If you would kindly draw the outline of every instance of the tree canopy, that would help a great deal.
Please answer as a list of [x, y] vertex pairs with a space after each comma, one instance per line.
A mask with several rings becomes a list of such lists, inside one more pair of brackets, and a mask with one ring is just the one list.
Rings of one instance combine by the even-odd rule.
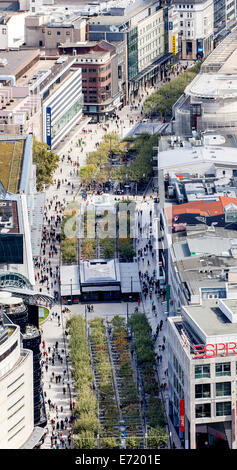
[[49, 186], [53, 181], [53, 172], [57, 169], [59, 160], [59, 156], [55, 153], [49, 150], [47, 144], [37, 141], [34, 137], [33, 144], [33, 161], [36, 165], [36, 170], [37, 190], [42, 192], [44, 185]]
[[172, 108], [175, 103], [180, 97], [183, 94], [186, 87], [200, 71], [201, 64], [199, 61], [198, 63], [171, 81], [161, 86], [157, 92], [151, 94], [145, 101], [144, 106], [144, 114], [158, 114], [161, 116], [172, 116]]

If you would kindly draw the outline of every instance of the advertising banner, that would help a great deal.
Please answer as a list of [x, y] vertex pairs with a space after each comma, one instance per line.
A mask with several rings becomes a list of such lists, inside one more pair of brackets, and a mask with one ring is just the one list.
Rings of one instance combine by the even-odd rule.
[[47, 107], [46, 110], [46, 141], [47, 145], [51, 148], [51, 107]]
[[184, 432], [185, 430], [185, 414], [184, 399], [181, 399], [180, 402], [180, 432]]

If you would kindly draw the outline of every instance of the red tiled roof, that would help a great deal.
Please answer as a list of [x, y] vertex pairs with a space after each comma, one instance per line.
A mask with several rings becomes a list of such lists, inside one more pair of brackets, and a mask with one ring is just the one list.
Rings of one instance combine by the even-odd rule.
[[220, 196], [218, 201], [206, 202], [203, 200], [195, 201], [178, 205], [173, 206], [167, 208], [166, 213], [167, 217], [171, 216], [171, 210], [172, 212], [172, 219], [176, 215], [188, 213], [187, 214], [195, 213], [199, 214], [203, 216], [212, 216], [219, 215], [223, 214], [225, 206], [231, 203], [237, 205], [237, 198], [233, 198], [224, 196]]

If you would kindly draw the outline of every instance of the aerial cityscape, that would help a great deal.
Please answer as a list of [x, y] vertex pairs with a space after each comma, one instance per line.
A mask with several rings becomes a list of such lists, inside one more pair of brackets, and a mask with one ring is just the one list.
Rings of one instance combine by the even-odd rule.
[[230, 0], [74, 0], [0, 0], [0, 449], [50, 450], [164, 449], [167, 453], [176, 450], [237, 449], [237, 2]]

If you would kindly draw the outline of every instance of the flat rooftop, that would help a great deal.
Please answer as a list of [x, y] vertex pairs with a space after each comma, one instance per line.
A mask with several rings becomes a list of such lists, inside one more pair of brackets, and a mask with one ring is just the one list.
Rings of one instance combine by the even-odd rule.
[[95, 259], [88, 261], [82, 261], [80, 265], [81, 284], [102, 284], [105, 282], [111, 283], [112, 282], [119, 283], [120, 279], [119, 264], [117, 260], [110, 260], [108, 261]]
[[[18, 86], [27, 86], [33, 84], [35, 80], [32, 78], [35, 76], [41, 71], [44, 71], [51, 70], [54, 65], [55, 65], [56, 61], [56, 59], [50, 59], [42, 60], [39, 59], [25, 74], [17, 79], [16, 84]], [[0, 70], [1, 72], [1, 67]]]
[[[219, 336], [222, 337], [226, 335], [236, 336], [237, 340], [237, 323], [233, 323], [227, 318], [219, 307], [217, 300], [203, 300], [202, 305], [189, 305], [183, 307], [183, 314], [185, 319], [189, 323], [191, 322], [195, 324], [202, 339], [205, 340], [209, 337]], [[218, 337], [217, 340], [218, 343]]]
[[159, 152], [158, 163], [158, 168], [166, 170], [181, 171], [186, 167], [198, 167], [201, 172], [202, 167], [204, 172], [205, 168], [209, 168], [214, 165], [231, 166], [237, 166], [236, 148], [226, 147], [219, 145], [213, 146], [201, 145], [193, 146], [187, 142], [187, 145], [168, 148]]
[[34, 50], [29, 50], [6, 51], [0, 51], [0, 59], [6, 59], [7, 61], [6, 65], [0, 67], [0, 75], [13, 75], [17, 77], [21, 72], [29, 63], [35, 59], [40, 56], [40, 50], [36, 49]]
[[[198, 97], [203, 98], [207, 97], [210, 98], [234, 98], [237, 94], [237, 66], [234, 67], [227, 64], [217, 73], [215, 74], [202, 73], [197, 75], [187, 87], [186, 86], [185, 93], [186, 95]], [[237, 54], [234, 59], [236, 64], [237, 58]], [[229, 72], [226, 71], [229, 69]]]

